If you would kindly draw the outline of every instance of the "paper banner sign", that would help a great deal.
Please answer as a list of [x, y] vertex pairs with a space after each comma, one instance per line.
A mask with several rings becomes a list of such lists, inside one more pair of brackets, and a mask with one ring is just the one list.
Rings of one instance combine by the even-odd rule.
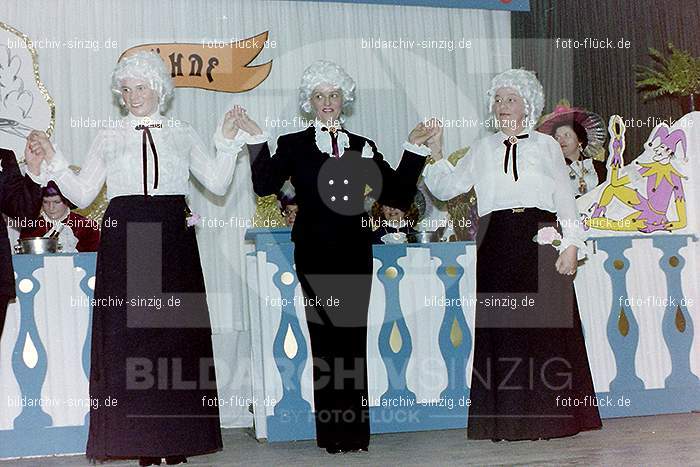
[[236, 41], [225, 42], [177, 43], [166, 43], [146, 44], [133, 47], [123, 52], [119, 59], [142, 50], [151, 50], [157, 52], [169, 68], [176, 87], [189, 87], [228, 92], [244, 92], [255, 88], [265, 80], [271, 71], [272, 61], [259, 65], [249, 65], [264, 49], [268, 36], [267, 31], [256, 36]]

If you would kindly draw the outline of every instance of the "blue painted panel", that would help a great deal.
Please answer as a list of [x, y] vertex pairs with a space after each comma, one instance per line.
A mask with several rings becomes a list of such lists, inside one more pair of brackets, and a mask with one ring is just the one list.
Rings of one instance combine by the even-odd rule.
[[685, 260], [679, 253], [679, 249], [687, 245], [688, 237], [679, 235], [679, 236], [662, 236], [653, 238], [653, 245], [662, 251], [663, 255], [659, 262], [660, 267], [664, 271], [666, 278], [668, 301], [662, 321], [662, 330], [665, 342], [669, 350], [672, 362], [672, 372], [666, 379], [665, 384], [666, 388], [677, 387], [694, 387], [700, 395], [700, 379], [690, 371], [690, 353], [693, 341], [694, 331], [693, 320], [686, 306], [686, 299], [682, 290], [681, 273], [685, 264]]
[[[23, 405], [22, 412], [14, 419], [14, 430], [0, 430], [0, 458], [78, 453], [85, 452], [88, 430], [88, 415], [83, 425], [54, 427], [51, 417], [42, 410], [40, 406], [30, 406], [22, 401], [40, 399], [47, 371], [47, 356], [45, 347], [39, 336], [34, 315], [34, 299], [41, 286], [33, 274], [39, 269], [44, 267], [45, 256], [73, 256], [74, 266], [84, 269], [86, 273], [80, 283], [80, 287], [91, 303], [93, 292], [88, 285], [88, 281], [95, 273], [96, 253], [80, 253], [75, 254], [33, 255], [17, 255], [13, 257], [13, 264], [17, 279], [17, 295], [20, 308], [20, 319], [18, 339], [13, 348], [12, 365], [15, 376], [20, 389], [19, 403]], [[24, 347], [29, 337], [37, 352], [37, 363], [31, 368], [25, 364], [23, 357]], [[75, 362], [81, 365], [85, 374], [89, 376], [90, 336], [90, 327], [84, 342], [81, 362]], [[28, 280], [31, 284], [31, 289], [23, 293], [19, 285]], [[91, 317], [92, 311], [90, 307], [89, 312]]]
[[[607, 336], [615, 357], [617, 371], [617, 375], [610, 383], [610, 391], [639, 390], [644, 390], [644, 382], [637, 376], [635, 366], [635, 356], [639, 342], [639, 327], [632, 309], [625, 304], [631, 303], [627, 289], [626, 275], [630, 265], [629, 261], [623, 253], [632, 246], [632, 239], [625, 237], [605, 237], [597, 240], [598, 248], [608, 253], [608, 257], [604, 264], [604, 268], [610, 277], [612, 285], [612, 302], [607, 328]], [[626, 336], [620, 331], [620, 322], [626, 320]]]

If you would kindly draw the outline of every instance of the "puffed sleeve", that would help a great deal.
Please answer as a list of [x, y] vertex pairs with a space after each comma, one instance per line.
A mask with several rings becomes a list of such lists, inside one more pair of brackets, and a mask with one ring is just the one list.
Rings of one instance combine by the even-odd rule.
[[286, 180], [291, 176], [294, 157], [294, 148], [293, 135], [281, 135], [277, 141], [277, 148], [274, 156], [270, 152], [267, 141], [256, 144], [249, 144], [248, 149], [250, 157], [253, 187], [255, 192], [258, 196], [266, 196], [271, 194], [275, 194], [279, 191]]
[[69, 168], [68, 163], [61, 150], [57, 146], [55, 155], [50, 163], [42, 162], [42, 170], [40, 175], [44, 184], [50, 180], [54, 180], [64, 196], [80, 208], [85, 208], [91, 204], [99, 193], [106, 180], [106, 166], [104, 160], [104, 154], [107, 143], [107, 135], [105, 131], [100, 131], [91, 145], [85, 164], [77, 175]]
[[190, 157], [190, 171], [208, 190], [217, 195], [221, 196], [225, 194], [232, 180], [237, 156], [246, 142], [241, 129], [233, 140], [224, 138], [220, 124], [214, 135], [214, 142], [216, 150], [216, 156], [212, 158], [204, 143], [197, 133], [189, 124], [185, 124], [184, 130], [191, 144]]
[[553, 198], [558, 220], [562, 230], [562, 243], [559, 249], [562, 251], [571, 245], [578, 247], [581, 253], [586, 250], [585, 240], [587, 236], [580, 221], [575, 200], [575, 194], [569, 180], [568, 171], [563, 154], [560, 147], [551, 137], [547, 144], [547, 150], [550, 160], [551, 172], [555, 187]]
[[474, 161], [479, 153], [481, 144], [477, 143], [474, 148], [457, 162], [455, 167], [448, 160], [444, 158], [432, 164], [427, 165], [423, 174], [425, 184], [433, 195], [440, 200], [447, 201], [461, 194], [466, 193], [471, 189], [475, 182], [474, 171]]

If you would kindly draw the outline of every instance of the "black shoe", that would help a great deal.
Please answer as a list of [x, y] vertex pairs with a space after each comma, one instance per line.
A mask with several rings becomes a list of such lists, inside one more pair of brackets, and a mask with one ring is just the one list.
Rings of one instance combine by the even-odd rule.
[[496, 438], [492, 438], [491, 441], [495, 443], [497, 443], [503, 441], [503, 439]]
[[368, 451], [368, 446], [369, 442], [356, 441], [349, 443], [341, 444], [341, 446], [345, 452], [364, 452]]
[[329, 446], [325, 448], [328, 454], [340, 454], [344, 452], [344, 451], [340, 446], [336, 445], [332, 446]]
[[166, 456], [165, 459], [167, 465], [175, 465], [183, 463], [187, 463], [187, 458], [184, 456]]
[[139, 466], [161, 465], [162, 458], [154, 457], [140, 457], [139, 460]]
[[346, 452], [368, 452], [368, 447], [366, 446], [352, 446], [354, 447], [344, 449], [343, 451]]

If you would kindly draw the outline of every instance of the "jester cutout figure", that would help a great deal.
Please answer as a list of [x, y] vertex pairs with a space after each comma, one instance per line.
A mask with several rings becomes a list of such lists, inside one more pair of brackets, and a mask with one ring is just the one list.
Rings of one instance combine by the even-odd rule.
[[[610, 144], [610, 155], [608, 161], [608, 181], [600, 196], [599, 200], [590, 207], [591, 217], [584, 219], [585, 228], [615, 231], [635, 231], [650, 233], [661, 230], [672, 231], [685, 228], [687, 224], [687, 216], [683, 180], [687, 178], [671, 163], [678, 160], [677, 150], [682, 149], [684, 162], [687, 162], [687, 142], [685, 133], [680, 128], [670, 133], [668, 125], [662, 124], [656, 128], [652, 138], [646, 144], [646, 152], [651, 152], [648, 162], [634, 162], [639, 168], [623, 171], [624, 165], [623, 154], [625, 147], [625, 126], [620, 116], [612, 115], [609, 122]], [[606, 218], [607, 207], [615, 199], [628, 207], [631, 213], [620, 219]], [[636, 184], [645, 178], [645, 193], [630, 186]], [[670, 204], [672, 197], [675, 205], [676, 219], [670, 219]]]

